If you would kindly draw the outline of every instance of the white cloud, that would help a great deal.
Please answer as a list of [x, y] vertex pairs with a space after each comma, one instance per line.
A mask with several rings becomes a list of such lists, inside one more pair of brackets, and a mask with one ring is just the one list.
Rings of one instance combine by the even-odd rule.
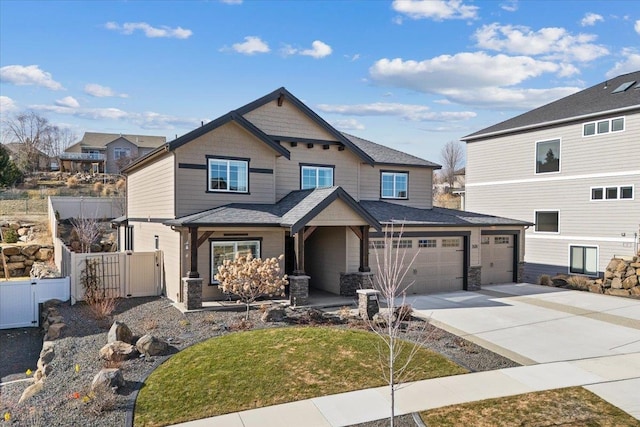
[[455, 89], [451, 88], [443, 91], [443, 94], [453, 101], [457, 103], [484, 108], [497, 109], [529, 110], [570, 95], [582, 89], [578, 87], [559, 87], [547, 89], [530, 89], [494, 87], [489, 87], [477, 88], [470, 90]]
[[590, 34], [571, 35], [565, 28], [549, 27], [534, 31], [525, 26], [502, 25], [494, 23], [480, 27], [473, 35], [477, 42], [477, 47], [513, 54], [520, 54], [536, 56], [543, 55], [543, 59], [561, 59], [565, 61], [572, 61], [587, 62], [608, 54], [609, 52], [604, 46], [591, 43], [598, 37]]
[[612, 78], [624, 74], [636, 71], [640, 69], [640, 53], [633, 49], [625, 48], [622, 52], [624, 59], [616, 62], [614, 67], [606, 73], [606, 78]]
[[[237, 52], [243, 54], [248, 55], [252, 55], [258, 53], [267, 53], [271, 51], [267, 43], [262, 40], [258, 37], [254, 36], [248, 36], [243, 39], [246, 40], [242, 43], [236, 43], [232, 45], [232, 49]], [[223, 50], [227, 50], [224, 47]]]
[[327, 44], [319, 40], [312, 41], [312, 48], [303, 50], [299, 52], [301, 56], [302, 55], [306, 56], [310, 56], [316, 59], [323, 58], [330, 55], [332, 52], [332, 48]]
[[635, 24], [634, 28], [637, 33], [640, 34], [640, 20], [637, 20], [635, 23]]
[[510, 12], [514, 12], [518, 10], [518, 0], [506, 0], [501, 3], [500, 6], [503, 10]]
[[373, 103], [371, 104], [337, 105], [321, 104], [316, 107], [323, 112], [346, 115], [367, 116], [398, 116], [406, 120], [415, 121], [431, 121], [464, 120], [477, 116], [475, 112], [432, 112], [429, 107], [421, 105], [404, 104], [396, 103]]
[[108, 87], [93, 83], [85, 85], [84, 90], [85, 93], [91, 96], [98, 97], [113, 97], [128, 98], [128, 95], [123, 93], [119, 94], [115, 92], [109, 87]]
[[479, 8], [476, 6], [466, 5], [460, 0], [393, 0], [392, 7], [395, 11], [405, 15], [412, 19], [432, 19], [438, 21], [449, 19], [473, 19], [477, 17], [477, 12]]
[[17, 110], [17, 106], [14, 100], [9, 97], [5, 96], [0, 96], [0, 112], [3, 113], [8, 113]]
[[53, 90], [63, 90], [64, 88], [61, 84], [53, 79], [51, 74], [40, 69], [38, 65], [31, 65], [27, 66], [17, 65], [10, 65], [0, 68], [0, 81], [18, 85], [34, 85], [44, 87]]
[[352, 55], [344, 55], [345, 58], [351, 62], [354, 62], [360, 59], [361, 55], [359, 54], [356, 54]]
[[151, 38], [168, 38], [187, 39], [194, 33], [191, 30], [180, 27], [173, 28], [166, 26], [154, 27], [149, 24], [144, 22], [126, 23], [121, 25], [115, 22], [108, 22], [104, 25], [106, 29], [120, 32], [121, 34], [130, 35], [134, 33], [137, 30], [144, 32], [145, 36]]
[[339, 119], [331, 122], [332, 126], [340, 130], [364, 130], [365, 126], [361, 123], [354, 119]]
[[583, 27], [588, 26], [594, 26], [597, 22], [602, 21], [603, 23], [604, 19], [601, 15], [593, 13], [587, 13], [580, 22]]
[[76, 108], [80, 106], [79, 102], [73, 97], [72, 96], [68, 96], [61, 99], [55, 101], [55, 104], [58, 106], [73, 108]]

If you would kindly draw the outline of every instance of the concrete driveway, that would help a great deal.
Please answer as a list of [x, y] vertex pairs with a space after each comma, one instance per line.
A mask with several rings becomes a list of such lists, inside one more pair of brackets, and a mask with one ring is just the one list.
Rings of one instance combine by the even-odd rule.
[[459, 292], [420, 296], [408, 296], [407, 300], [422, 317], [430, 317], [433, 324], [526, 365], [562, 361], [567, 361], [640, 352], [640, 300], [527, 284], [486, 285], [481, 292]]

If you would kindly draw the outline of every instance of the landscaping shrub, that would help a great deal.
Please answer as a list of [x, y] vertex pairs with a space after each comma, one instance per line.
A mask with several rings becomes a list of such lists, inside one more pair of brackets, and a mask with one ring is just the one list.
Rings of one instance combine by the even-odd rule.
[[10, 230], [6, 230], [3, 234], [3, 238], [5, 243], [16, 243], [18, 240], [18, 233], [13, 229], [8, 229]]
[[567, 278], [567, 284], [573, 288], [583, 290], [587, 290], [590, 283], [590, 281], [587, 277], [583, 276], [575, 275]]
[[74, 189], [78, 187], [79, 186], [79, 182], [77, 178], [72, 176], [68, 178], [66, 182], [66, 186], [71, 189]]
[[93, 186], [93, 191], [98, 195], [100, 195], [103, 190], [104, 186], [102, 182], [95, 182]]
[[552, 286], [553, 284], [550, 276], [545, 274], [544, 274], [538, 277], [538, 284], [544, 286]]

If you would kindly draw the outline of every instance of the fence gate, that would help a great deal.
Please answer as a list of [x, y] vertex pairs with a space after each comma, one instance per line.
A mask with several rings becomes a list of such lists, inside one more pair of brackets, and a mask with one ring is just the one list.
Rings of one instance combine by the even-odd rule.
[[22, 281], [18, 282], [8, 281], [6, 282], [0, 282], [0, 329], [5, 329], [38, 326], [37, 286], [29, 281]]
[[127, 253], [127, 279], [126, 296], [131, 297], [154, 296], [160, 295], [161, 291], [161, 263], [162, 252], [156, 251], [154, 252], [137, 252]]

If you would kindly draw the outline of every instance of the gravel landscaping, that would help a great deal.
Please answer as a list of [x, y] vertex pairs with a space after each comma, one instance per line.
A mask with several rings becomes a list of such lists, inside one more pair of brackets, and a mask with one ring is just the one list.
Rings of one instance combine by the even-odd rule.
[[[55, 341], [55, 357], [51, 363], [51, 373], [45, 378], [43, 391], [18, 406], [18, 399], [30, 382], [17, 382], [0, 386], [0, 415], [11, 413], [11, 425], [35, 426], [39, 425], [54, 426], [92, 425], [98, 427], [125, 426], [134, 404], [136, 391], [150, 372], [172, 354], [201, 341], [245, 328], [243, 306], [238, 307], [239, 311], [203, 311], [182, 314], [170, 301], [161, 297], [120, 300], [112, 319], [100, 321], [94, 320], [87, 306], [79, 304], [72, 307], [68, 304], [62, 304], [58, 309], [66, 324], [62, 337]], [[113, 398], [82, 399], [89, 394], [91, 381], [104, 364], [99, 358], [99, 351], [107, 342], [107, 333], [113, 320], [119, 320], [127, 324], [135, 336], [150, 334], [165, 340], [170, 344], [169, 356], [139, 357], [119, 364], [126, 383]], [[424, 332], [428, 337], [425, 346], [445, 356], [472, 371], [481, 371], [517, 366], [515, 362], [491, 352], [461, 338], [429, 325]], [[5, 344], [12, 342], [3, 334], [2, 363], [15, 364], [26, 357], [18, 347]], [[261, 310], [252, 310], [250, 314], [251, 328], [283, 327], [288, 325], [281, 322], [265, 323], [260, 320]], [[4, 382], [26, 378], [25, 373], [15, 373], [1, 377]], [[399, 426], [414, 425], [410, 416], [405, 416]], [[336, 327], [364, 327], [358, 321]], [[361, 426], [373, 427], [376, 423], [368, 423]], [[34, 358], [32, 370], [36, 368]]]

